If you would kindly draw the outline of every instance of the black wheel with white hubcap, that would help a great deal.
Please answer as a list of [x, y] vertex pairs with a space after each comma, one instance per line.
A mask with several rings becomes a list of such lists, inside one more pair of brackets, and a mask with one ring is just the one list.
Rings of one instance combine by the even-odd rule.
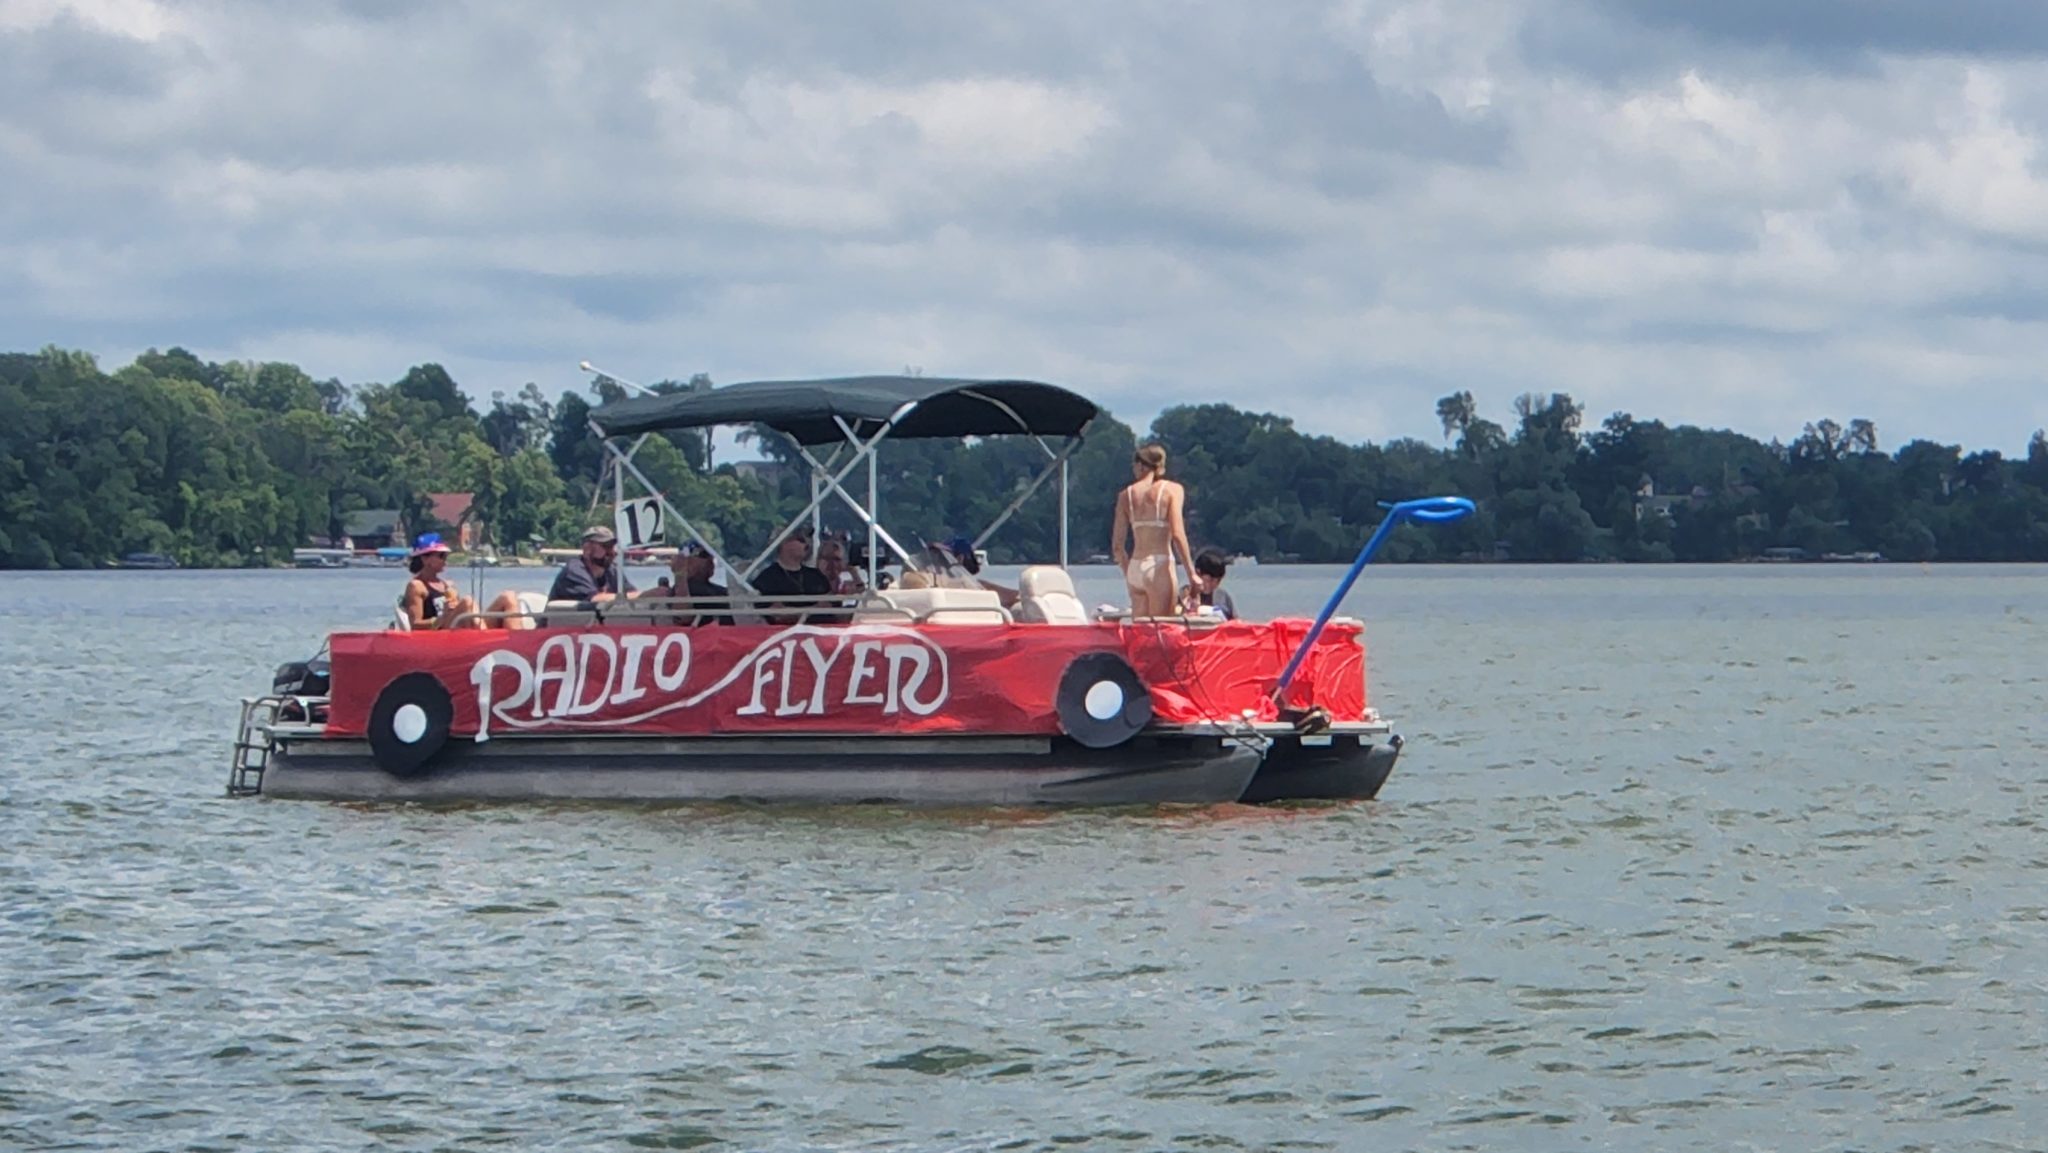
[[1064, 733], [1088, 748], [1111, 748], [1134, 738], [1152, 719], [1153, 711], [1148, 689], [1128, 662], [1116, 653], [1096, 652], [1076, 657], [1064, 671], [1055, 700], [1057, 715]]
[[449, 693], [434, 675], [416, 671], [393, 679], [379, 694], [370, 713], [367, 736], [376, 764], [396, 777], [419, 775], [446, 744], [453, 718], [453, 706]]

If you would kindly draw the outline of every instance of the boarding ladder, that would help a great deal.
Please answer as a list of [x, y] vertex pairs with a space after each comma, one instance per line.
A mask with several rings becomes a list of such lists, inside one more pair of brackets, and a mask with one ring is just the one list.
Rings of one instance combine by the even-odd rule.
[[244, 698], [241, 703], [241, 714], [232, 756], [227, 791], [229, 798], [259, 795], [272, 746], [272, 727], [277, 723], [279, 711], [290, 698], [275, 696]]

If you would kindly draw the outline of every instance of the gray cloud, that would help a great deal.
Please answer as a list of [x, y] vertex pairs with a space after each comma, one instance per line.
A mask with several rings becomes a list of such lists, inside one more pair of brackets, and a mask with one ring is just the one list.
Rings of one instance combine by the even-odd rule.
[[1570, 391], [1589, 406], [1783, 436], [1819, 415], [1874, 417], [1884, 431], [2018, 450], [2048, 409], [2033, 379], [2048, 297], [2048, 173], [2040, 152], [2048, 85], [2032, 6], [1857, 4], [1853, 16], [1811, 7], [1516, 0], [1347, 0], [1322, 6], [773, 4], [162, 4], [147, 0], [25, 0], [0, 12], [0, 259], [0, 344], [89, 346], [115, 358], [177, 341], [211, 356], [283, 358], [349, 379], [392, 379], [417, 360], [442, 360], [479, 397], [531, 380], [568, 388], [580, 357], [647, 379], [707, 370], [720, 380], [922, 367], [934, 373], [1040, 375], [1073, 383], [1141, 422], [1172, 402], [1229, 400], [1348, 438], [1435, 437], [1434, 398], [1467, 387], [1501, 420], [1518, 391]]
[[1929, 3], [1922, 0], [1806, 0], [1802, 3], [1785, 3], [1780, 0], [1597, 0], [1597, 7], [1612, 16], [1637, 21], [1647, 27], [1691, 33], [1747, 46], [1770, 45], [1831, 57], [1846, 57], [1871, 52], [2032, 57], [2048, 48], [2048, 9], [2033, 0], [1971, 0], [1959, 3]]

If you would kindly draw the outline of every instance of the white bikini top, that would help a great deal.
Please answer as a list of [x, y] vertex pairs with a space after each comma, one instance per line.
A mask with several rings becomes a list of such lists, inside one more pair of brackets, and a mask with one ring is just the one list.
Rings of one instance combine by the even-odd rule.
[[1138, 497], [1130, 488], [1126, 490], [1130, 506], [1130, 523], [1133, 528], [1149, 528], [1166, 529], [1168, 525], [1165, 514], [1166, 495], [1163, 480], [1155, 480], [1150, 491], [1153, 497], [1152, 504], [1153, 515], [1149, 518], [1139, 518], [1138, 513]]

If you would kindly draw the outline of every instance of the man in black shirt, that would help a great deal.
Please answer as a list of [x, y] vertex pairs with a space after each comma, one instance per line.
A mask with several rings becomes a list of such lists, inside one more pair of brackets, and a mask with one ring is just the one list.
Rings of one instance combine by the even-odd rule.
[[[833, 592], [830, 583], [820, 570], [805, 563], [810, 539], [808, 529], [798, 528], [780, 542], [774, 560], [757, 572], [750, 583], [761, 596], [823, 596]], [[843, 619], [843, 614], [819, 613], [813, 607], [763, 599], [759, 606], [765, 610], [780, 607], [795, 610], [778, 613], [763, 611], [763, 618], [771, 624], [784, 625], [798, 623], [806, 619], [830, 620]]]
[[582, 534], [581, 555], [568, 561], [557, 575], [548, 595], [550, 601], [570, 601], [601, 604], [622, 596], [631, 597], [635, 591], [617, 563], [617, 537], [611, 528], [595, 525]]

